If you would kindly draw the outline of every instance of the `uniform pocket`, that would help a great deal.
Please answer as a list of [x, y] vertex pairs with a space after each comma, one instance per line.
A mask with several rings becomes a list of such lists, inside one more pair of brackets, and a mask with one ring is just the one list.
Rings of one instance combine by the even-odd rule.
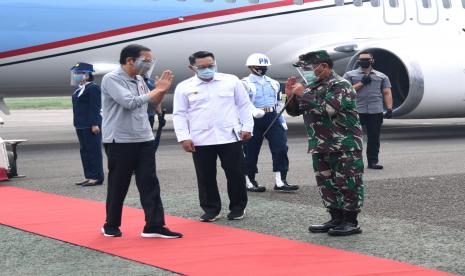
[[192, 93], [188, 95], [188, 99], [189, 103], [196, 103], [203, 102], [207, 100], [208, 100], [208, 95], [207, 95], [203, 93]]

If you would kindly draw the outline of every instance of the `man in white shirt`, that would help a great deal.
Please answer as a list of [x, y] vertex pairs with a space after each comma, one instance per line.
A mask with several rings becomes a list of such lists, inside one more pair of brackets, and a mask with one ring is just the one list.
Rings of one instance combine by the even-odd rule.
[[216, 62], [213, 54], [206, 51], [199, 51], [189, 56], [189, 67], [196, 75], [180, 83], [176, 88], [174, 96], [173, 122], [178, 141], [186, 152], [192, 152], [198, 183], [200, 205], [205, 213], [200, 217], [201, 221], [210, 222], [215, 221], [219, 217], [221, 209], [221, 202], [216, 179], [216, 161], [218, 156], [227, 179], [227, 188], [230, 201], [228, 220], [238, 220], [244, 217], [247, 200], [246, 182], [244, 171], [244, 158], [242, 150], [242, 141], [250, 139], [254, 123], [252, 115], [253, 108], [243, 84], [236, 76], [216, 72]]

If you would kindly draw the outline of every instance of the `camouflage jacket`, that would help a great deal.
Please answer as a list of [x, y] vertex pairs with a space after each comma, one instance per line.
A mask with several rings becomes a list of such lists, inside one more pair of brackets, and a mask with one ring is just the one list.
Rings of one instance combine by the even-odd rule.
[[319, 82], [313, 83], [307, 86], [302, 96], [292, 98], [287, 108], [288, 115], [297, 116], [303, 114], [305, 126], [308, 134], [308, 151], [312, 153], [321, 153], [362, 150], [362, 134], [360, 122], [356, 107], [355, 97], [356, 93], [351, 84], [333, 72], [329, 77]]

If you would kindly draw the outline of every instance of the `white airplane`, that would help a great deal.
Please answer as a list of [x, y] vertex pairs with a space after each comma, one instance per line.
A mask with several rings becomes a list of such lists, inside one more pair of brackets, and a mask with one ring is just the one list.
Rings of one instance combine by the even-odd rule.
[[[340, 74], [356, 67], [356, 54], [362, 50], [371, 50], [375, 56], [375, 68], [387, 74], [393, 85], [394, 108], [393, 116], [399, 118], [420, 118], [465, 117], [465, 4], [465, 0], [244, 0], [145, 0], [129, 1], [123, 0], [75, 1], [35, 0], [10, 1], [0, 0], [0, 38], [0, 109], [7, 113], [3, 98], [10, 97], [71, 95], [73, 88], [69, 86], [69, 68], [79, 61], [95, 64], [97, 78], [117, 67], [121, 49], [126, 45], [136, 43], [151, 48], [157, 60], [156, 74], [167, 68], [175, 72], [177, 83], [192, 75], [187, 67], [189, 55], [198, 50], [208, 50], [215, 54], [220, 71], [244, 76], [248, 73], [244, 62], [250, 53], [260, 52], [270, 56], [273, 65], [269, 72], [270, 76], [281, 81], [297, 73], [291, 65], [300, 54], [319, 49], [327, 50], [335, 62], [335, 70]], [[170, 110], [173, 98], [168, 95], [165, 105]]]
[[[248, 55], [255, 52], [266, 53], [272, 61], [270, 76], [282, 81], [296, 73], [291, 65], [300, 54], [317, 49], [326, 49], [335, 61], [335, 70], [341, 74], [355, 66], [357, 51], [368, 49], [374, 52], [376, 61], [375, 68], [387, 74], [393, 83], [394, 117], [403, 118], [465, 117], [465, 0], [287, 0], [283, 1], [269, 0], [214, 0], [142, 0], [132, 1], [120, 0], [82, 1], [24, 0], [19, 2], [2, 0], [0, 4], [1, 31], [0, 58], [0, 98], [12, 97], [70, 95], [73, 90], [69, 85], [69, 68], [78, 61], [93, 63], [99, 76], [118, 66], [120, 50], [127, 44], [138, 43], [151, 48], [157, 60], [156, 73], [167, 67], [175, 72], [177, 83], [192, 75], [187, 68], [188, 56], [197, 50], [208, 50], [215, 53], [220, 71], [235, 74], [241, 77], [248, 73], [244, 63]], [[166, 103], [171, 108], [171, 96]]]

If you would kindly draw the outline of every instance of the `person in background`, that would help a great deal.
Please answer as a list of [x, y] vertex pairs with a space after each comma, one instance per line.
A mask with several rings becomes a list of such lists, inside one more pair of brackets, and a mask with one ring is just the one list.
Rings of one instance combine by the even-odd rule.
[[[383, 169], [383, 166], [379, 164], [380, 135], [383, 122], [383, 116], [389, 120], [392, 116], [393, 102], [391, 88], [391, 84], [389, 78], [384, 74], [373, 69], [374, 60], [373, 53], [366, 51], [362, 51], [358, 56], [359, 68], [345, 73], [343, 77], [351, 83], [357, 92], [356, 100], [357, 104], [357, 108], [362, 126], [366, 129], [367, 137], [367, 148], [366, 152], [369, 169]], [[383, 115], [384, 108], [383, 101], [387, 112]]]
[[78, 86], [72, 95], [73, 117], [73, 123], [79, 140], [81, 160], [83, 167], [85, 180], [75, 183], [76, 185], [89, 186], [102, 185], [104, 178], [102, 152], [102, 141], [101, 126], [102, 122], [101, 109], [101, 91], [99, 86], [93, 82], [93, 65], [87, 63], [79, 62], [71, 68], [71, 85]]
[[[244, 143], [244, 147], [247, 181], [247, 190], [253, 192], [263, 192], [266, 190], [265, 186], [260, 186], [254, 177], [258, 171], [257, 163], [264, 137], [268, 140], [270, 150], [272, 155], [273, 167], [273, 171], [275, 174], [275, 191], [294, 191], [299, 189], [299, 185], [291, 185], [287, 183], [287, 175], [289, 167], [287, 136], [285, 126], [285, 121], [282, 114], [279, 119], [273, 122], [278, 113], [277, 108], [280, 102], [280, 83], [266, 75], [269, 66], [271, 66], [271, 60], [265, 55], [260, 53], [256, 53], [249, 56], [246, 61], [246, 65], [249, 69], [251, 73], [246, 77], [242, 79], [253, 105], [264, 113], [263, 117], [254, 116], [254, 128], [252, 138]], [[264, 133], [268, 128], [268, 133]]]

